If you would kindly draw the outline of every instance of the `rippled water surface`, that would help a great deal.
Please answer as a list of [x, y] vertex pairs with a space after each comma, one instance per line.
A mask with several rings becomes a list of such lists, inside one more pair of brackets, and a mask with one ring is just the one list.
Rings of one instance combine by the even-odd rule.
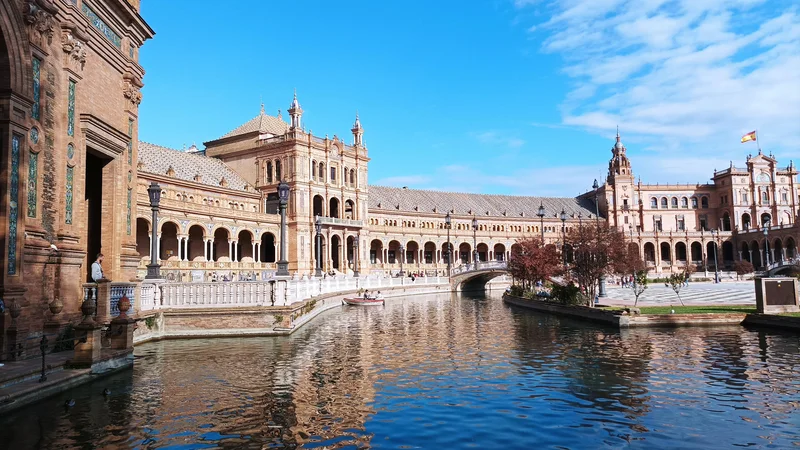
[[[547, 447], [570, 448], [722, 448], [734, 446], [800, 448], [800, 337], [737, 327], [619, 332], [597, 326], [524, 311], [504, 305], [499, 298], [474, 298], [443, 295], [391, 301], [383, 308], [346, 308], [327, 312], [290, 337], [166, 341], [138, 346], [134, 369], [57, 396], [0, 419], [0, 446], [7, 448], [331, 448], [527, 449]], [[62, 404], [73, 397], [77, 405], [67, 410]], [[106, 386], [112, 395], [101, 395]]]

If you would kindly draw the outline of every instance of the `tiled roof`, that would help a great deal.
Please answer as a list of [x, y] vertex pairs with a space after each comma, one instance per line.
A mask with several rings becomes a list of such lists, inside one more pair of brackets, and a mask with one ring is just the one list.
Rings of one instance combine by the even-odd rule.
[[516, 218], [524, 217], [536, 218], [540, 204], [544, 205], [547, 217], [551, 218], [560, 213], [562, 209], [571, 217], [577, 217], [579, 212], [584, 218], [595, 215], [595, 203], [589, 199], [549, 197], [536, 197], [443, 192], [426, 190], [420, 190], [370, 185], [369, 190], [369, 208], [388, 211], [400, 211], [430, 213], [435, 209], [437, 213], [445, 214], [452, 209], [456, 215], [468, 215]]
[[196, 181], [196, 176], [200, 175], [200, 183], [207, 185], [221, 187], [220, 183], [223, 177], [228, 185], [224, 186], [229, 189], [254, 192], [252, 186], [245, 188], [249, 184], [219, 159], [204, 156], [194, 153], [189, 153], [140, 141], [138, 145], [138, 159], [142, 166], [139, 171], [165, 176], [171, 167], [174, 171], [174, 177], [185, 181]]
[[220, 139], [231, 137], [248, 133], [258, 131], [262, 134], [270, 133], [276, 135], [282, 135], [288, 130], [289, 125], [280, 118], [278, 117], [268, 115], [262, 110], [260, 114], [249, 121], [224, 135]]

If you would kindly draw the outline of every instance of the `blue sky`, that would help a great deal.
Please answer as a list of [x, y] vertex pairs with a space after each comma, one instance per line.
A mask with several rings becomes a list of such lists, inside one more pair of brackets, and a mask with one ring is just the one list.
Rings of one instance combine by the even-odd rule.
[[763, 148], [785, 162], [800, 155], [800, 12], [791, 0], [627, 0], [349, 1], [239, 1], [226, 6], [215, 1], [146, 1], [141, 13], [158, 34], [139, 53], [145, 72], [144, 100], [140, 109], [139, 139], [176, 148], [215, 139], [258, 114], [262, 99], [268, 113], [286, 112], [295, 88], [304, 111], [304, 126], [320, 136], [336, 134], [349, 140], [356, 109], [360, 114], [370, 155], [370, 183], [467, 192], [572, 196], [590, 187], [594, 178], [604, 178], [617, 124], [636, 172], [644, 182], [706, 182], [715, 168], [744, 164], [745, 155], [758, 152], [755, 143], [739, 144], [740, 135], [758, 128]]

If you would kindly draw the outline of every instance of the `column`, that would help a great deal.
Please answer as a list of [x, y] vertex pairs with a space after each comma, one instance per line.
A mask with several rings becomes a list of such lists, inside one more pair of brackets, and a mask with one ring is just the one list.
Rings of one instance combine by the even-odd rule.
[[761, 265], [765, 267], [766, 267], [766, 261], [764, 258], [764, 251], [763, 249], [759, 249], [760, 259]]
[[259, 242], [255, 244], [255, 248], [254, 257], [256, 262], [259, 263], [261, 262], [260, 258], [261, 250], [261, 242]]
[[256, 243], [254, 242], [251, 243], [252, 247], [252, 254], [251, 252], [254, 261], [257, 262], [256, 249]]
[[207, 262], [208, 262], [209, 258], [208, 253], [208, 238], [207, 240], [204, 236], [203, 240], [204, 248], [204, 261]]
[[161, 256], [160, 252], [161, 246], [161, 233], [158, 233], [157, 237], [156, 254], [157, 260], [161, 261]]
[[742, 251], [740, 250], [738, 251], [739, 257], [739, 261], [742, 261], [743, 260], [742, 255]]
[[233, 241], [232, 247], [233, 251], [233, 256], [232, 261], [237, 262], [239, 262], [238, 247], [238, 240], [234, 241]]
[[230, 239], [228, 239], [228, 242], [229, 252], [228, 256], [231, 261], [233, 261], [233, 253], [232, 242], [234, 242]]
[[149, 240], [148, 247], [148, 260], [150, 260], [151, 255], [149, 254], [152, 250], [152, 233], [148, 233], [148, 242]]
[[748, 250], [748, 252], [750, 257], [750, 261], [752, 264], [753, 258], [753, 254], [752, 250]]

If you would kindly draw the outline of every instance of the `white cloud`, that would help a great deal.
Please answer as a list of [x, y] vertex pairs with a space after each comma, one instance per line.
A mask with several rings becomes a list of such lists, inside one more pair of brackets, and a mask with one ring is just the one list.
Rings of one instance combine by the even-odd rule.
[[[541, 52], [560, 54], [564, 62], [563, 71], [573, 84], [561, 107], [563, 125], [580, 127], [608, 136], [618, 124], [625, 138], [632, 136], [639, 145], [635, 151], [646, 150], [659, 154], [652, 159], [633, 156], [634, 167], [641, 175], [653, 175], [662, 180], [668, 175], [703, 176], [700, 181], [707, 180], [718, 162], [732, 160], [741, 166], [744, 153], [755, 149], [737, 144], [740, 135], [758, 128], [765, 151], [774, 151], [785, 163], [796, 151], [800, 136], [800, 17], [797, 6], [788, 1], [744, 0], [555, 0], [532, 2], [517, 1], [513, 4], [520, 9], [534, 9], [550, 18], [531, 25], [533, 35], [541, 39]], [[676, 174], [658, 168], [675, 167]]]

